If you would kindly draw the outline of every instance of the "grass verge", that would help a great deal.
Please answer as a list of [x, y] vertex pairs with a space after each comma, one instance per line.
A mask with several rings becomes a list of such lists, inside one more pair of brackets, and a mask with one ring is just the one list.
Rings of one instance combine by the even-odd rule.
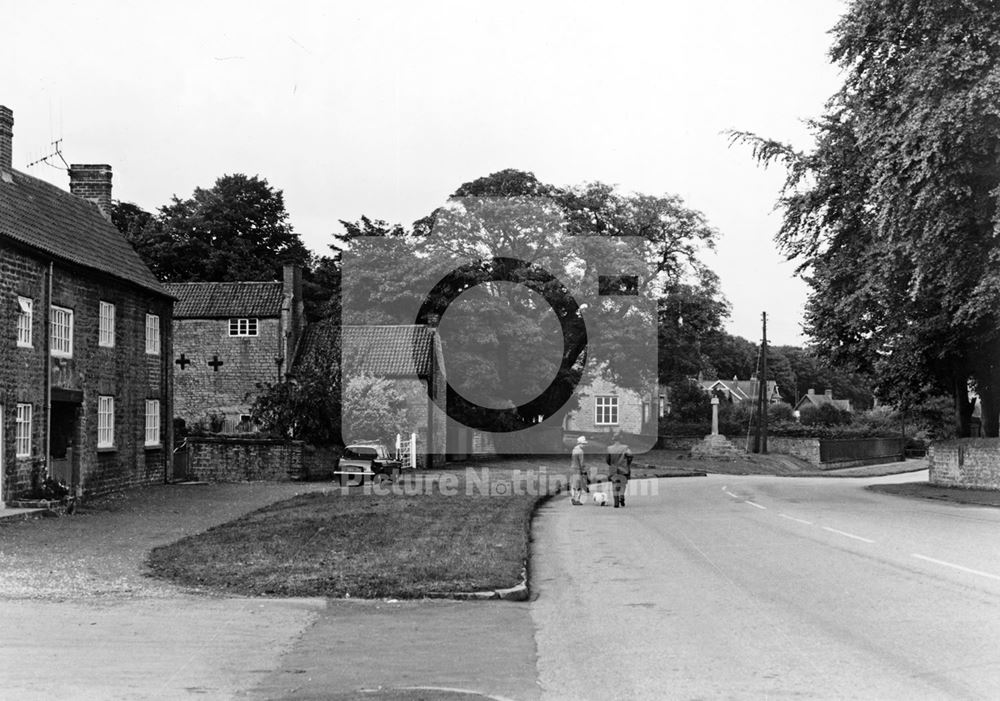
[[147, 561], [150, 574], [184, 585], [213, 588], [232, 594], [259, 596], [312, 596], [378, 598], [417, 598], [443, 592], [476, 591], [510, 587], [519, 583], [528, 554], [531, 518], [537, 504], [546, 498], [554, 485], [515, 470], [489, 470], [485, 479], [482, 470], [413, 475], [394, 485], [371, 488], [356, 487], [304, 494], [271, 505], [204, 532], [152, 550]]

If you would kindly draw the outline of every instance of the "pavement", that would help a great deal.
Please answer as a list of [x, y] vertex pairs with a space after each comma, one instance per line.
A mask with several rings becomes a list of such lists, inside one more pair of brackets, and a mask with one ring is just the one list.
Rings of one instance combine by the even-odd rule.
[[[145, 576], [144, 561], [150, 549], [230, 520], [272, 502], [329, 486], [323, 483], [254, 483], [190, 486], [162, 485], [82, 505], [72, 517], [0, 519], [0, 676], [5, 694], [18, 698], [88, 698], [123, 699], [198, 698], [540, 699], [536, 661], [536, 629], [530, 614], [532, 602], [486, 601], [329, 601], [322, 599], [232, 598], [167, 583]], [[1000, 493], [930, 487], [917, 471], [912, 482], [872, 485], [867, 488], [905, 496], [1000, 507]], [[911, 462], [851, 469], [850, 477], [924, 470], [924, 462]], [[701, 462], [697, 465], [654, 465], [651, 470], [680, 477], [715, 471], [716, 466]]]

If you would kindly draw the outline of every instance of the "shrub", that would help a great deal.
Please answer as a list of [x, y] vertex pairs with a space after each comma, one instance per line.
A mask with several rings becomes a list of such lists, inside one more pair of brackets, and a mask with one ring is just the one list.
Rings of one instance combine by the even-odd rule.
[[783, 401], [778, 403], [769, 405], [768, 410], [768, 419], [769, 423], [788, 422], [794, 421], [794, 413], [791, 405]]
[[824, 404], [818, 407], [811, 406], [803, 408], [800, 412], [800, 423], [805, 426], [834, 426], [851, 424], [852, 418], [851, 412], [841, 409], [831, 404]]

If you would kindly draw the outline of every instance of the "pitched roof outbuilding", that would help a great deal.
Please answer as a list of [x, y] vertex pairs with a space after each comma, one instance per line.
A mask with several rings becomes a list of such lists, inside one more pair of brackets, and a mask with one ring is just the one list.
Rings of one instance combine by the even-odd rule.
[[12, 170], [0, 176], [0, 236], [65, 261], [102, 272], [160, 294], [165, 294], [164, 289], [127, 240], [101, 213], [95, 204], [34, 177]]
[[174, 307], [174, 319], [195, 318], [263, 317], [280, 317], [284, 294], [283, 282], [189, 282], [187, 283], [164, 283], [164, 288], [178, 300]]
[[318, 353], [328, 354], [341, 352], [338, 342], [342, 342], [345, 355], [358, 357], [358, 371], [381, 377], [429, 377], [434, 363], [434, 330], [427, 326], [417, 325], [374, 326], [344, 326], [339, 329], [332, 323], [321, 322], [307, 327], [301, 342], [296, 365], [300, 366], [310, 361]]

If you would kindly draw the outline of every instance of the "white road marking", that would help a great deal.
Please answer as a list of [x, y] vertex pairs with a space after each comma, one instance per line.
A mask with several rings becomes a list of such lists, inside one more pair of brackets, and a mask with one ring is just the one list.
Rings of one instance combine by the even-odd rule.
[[874, 543], [876, 541], [852, 534], [829, 527], [823, 526], [823, 529], [840, 535], [854, 539], [868, 543]]
[[744, 502], [759, 509], [765, 510], [768, 508], [766, 507], [749, 500], [747, 500]]
[[965, 572], [974, 574], [996, 580], [1000, 580], [1000, 576], [993, 574], [955, 564], [918, 554], [912, 554], [913, 557], [940, 565], [950, 567]]
[[782, 513], [781, 512], [780, 516], [789, 520], [790, 520], [807, 525], [814, 525], [813, 522], [798, 518]]

